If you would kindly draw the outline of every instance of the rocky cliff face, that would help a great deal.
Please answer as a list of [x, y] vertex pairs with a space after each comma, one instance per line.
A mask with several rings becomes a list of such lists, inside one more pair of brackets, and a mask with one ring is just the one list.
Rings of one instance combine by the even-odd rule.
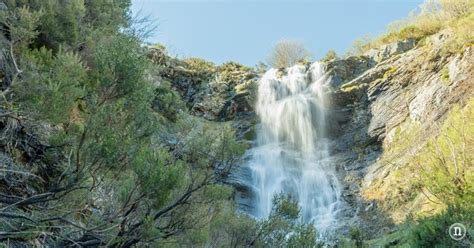
[[[464, 106], [472, 95], [474, 84], [474, 47], [469, 47], [457, 54], [444, 54], [440, 51], [449, 32], [432, 36], [421, 44], [416, 44], [412, 41], [403, 41], [387, 45], [378, 50], [372, 50], [364, 56], [329, 62], [328, 67], [333, 79], [332, 84], [334, 89], [331, 111], [331, 133], [333, 137], [332, 152], [338, 163], [338, 169], [344, 186], [343, 197], [350, 204], [350, 209], [346, 214], [357, 217], [350, 219], [351, 223], [365, 228], [369, 236], [373, 237], [391, 230], [392, 224], [402, 222], [408, 214], [420, 214], [424, 211], [432, 211], [420, 189], [410, 187], [409, 180], [413, 180], [412, 175], [400, 175], [399, 169], [403, 167], [406, 160], [431, 138], [437, 135], [438, 128], [454, 105]], [[401, 150], [396, 147], [397, 134], [404, 133], [417, 141], [404, 145]], [[413, 130], [416, 125], [416, 132], [407, 133]]]
[[[342, 195], [347, 204], [342, 212], [341, 221], [343, 226], [340, 230], [344, 235], [350, 226], [362, 228], [368, 239], [383, 235], [396, 229], [396, 225], [404, 220], [408, 214], [421, 215], [425, 212], [435, 211], [435, 207], [429, 205], [428, 199], [422, 191], [412, 185], [416, 171], [408, 173], [402, 170], [407, 160], [431, 139], [438, 134], [439, 127], [454, 106], [464, 106], [472, 96], [474, 85], [474, 50], [472, 46], [457, 54], [443, 54], [442, 48], [449, 33], [440, 33], [419, 44], [412, 40], [401, 41], [372, 50], [361, 56], [351, 56], [345, 59], [329, 61], [327, 65], [327, 70], [331, 77], [331, 104], [328, 108], [328, 117], [331, 139], [331, 156], [336, 161], [338, 174], [343, 185]], [[245, 200], [248, 193], [236, 180], [237, 198], [244, 209], [248, 203]], [[410, 142], [400, 147], [400, 136], [410, 136]]]
[[159, 67], [156, 77], [156, 82], [169, 83], [173, 89], [179, 93], [186, 104], [191, 114], [201, 117], [210, 121], [224, 122], [230, 121], [236, 130], [236, 134], [241, 138], [251, 139], [253, 135], [253, 128], [256, 119], [253, 109], [253, 104], [255, 96], [255, 88], [258, 76], [254, 69], [232, 62], [225, 63], [218, 66], [204, 60], [195, 58], [181, 60], [168, 56], [163, 48], [155, 47], [149, 48], [149, 56]]
[[[332, 140], [331, 155], [336, 162], [338, 174], [343, 186], [342, 196], [347, 203], [341, 217], [344, 227], [340, 230], [344, 235], [350, 226], [357, 226], [363, 229], [369, 239], [393, 231], [398, 223], [402, 222], [408, 214], [421, 214], [435, 210], [421, 190], [410, 184], [416, 171], [404, 174], [403, 168], [411, 154], [415, 153], [431, 138], [437, 135], [441, 124], [454, 106], [464, 106], [472, 96], [474, 85], [474, 47], [468, 47], [456, 54], [445, 54], [442, 49], [451, 34], [443, 32], [418, 43], [413, 40], [400, 41], [371, 50], [361, 56], [353, 56], [327, 62], [327, 70], [331, 78], [331, 103], [328, 109], [329, 132]], [[150, 55], [161, 67], [158, 81], [169, 81], [174, 89], [179, 92], [193, 114], [212, 121], [231, 121], [239, 137], [250, 142], [253, 138], [253, 128], [257, 121], [253, 108], [258, 75], [251, 69], [231, 62], [218, 67], [199, 61], [186, 61], [170, 58], [157, 49], [152, 49]], [[240, 204], [245, 208], [248, 191], [239, 184], [239, 180], [231, 177], [228, 181], [235, 186]], [[409, 142], [400, 148], [400, 134], [412, 136]]]

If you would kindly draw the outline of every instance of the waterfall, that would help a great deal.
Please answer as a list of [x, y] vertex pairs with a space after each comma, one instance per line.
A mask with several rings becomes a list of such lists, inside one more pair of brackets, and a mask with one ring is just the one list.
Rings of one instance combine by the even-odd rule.
[[268, 216], [272, 207], [272, 200], [275, 194], [288, 193], [298, 200], [301, 210], [301, 219], [306, 222], [313, 222], [320, 233], [327, 232], [334, 223], [335, 216], [338, 210], [340, 190], [330, 159], [328, 149], [328, 141], [326, 135], [326, 97], [324, 93], [328, 80], [322, 64], [316, 62], [308, 68], [303, 65], [296, 65], [283, 72], [276, 69], [270, 69], [261, 79], [259, 83], [256, 110], [261, 122], [257, 128], [257, 138], [255, 146], [249, 150], [247, 165], [251, 175], [249, 185], [253, 192], [252, 213], [255, 217], [263, 218]]

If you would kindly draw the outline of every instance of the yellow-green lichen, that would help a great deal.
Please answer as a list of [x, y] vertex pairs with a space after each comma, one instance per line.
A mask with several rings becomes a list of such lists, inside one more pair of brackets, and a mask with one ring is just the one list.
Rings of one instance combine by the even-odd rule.
[[352, 82], [344, 84], [340, 87], [341, 91], [342, 91], [347, 93], [355, 91], [362, 89], [367, 86], [367, 84], [351, 83]]
[[385, 72], [383, 76], [383, 79], [387, 79], [391, 77], [398, 69], [397, 67], [393, 66], [391, 67], [386, 71]]

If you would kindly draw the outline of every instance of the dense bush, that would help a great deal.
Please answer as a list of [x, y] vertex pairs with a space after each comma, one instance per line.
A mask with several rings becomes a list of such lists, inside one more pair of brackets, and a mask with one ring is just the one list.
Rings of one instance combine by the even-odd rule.
[[322, 247], [322, 244], [316, 240], [316, 231], [312, 223], [306, 224], [301, 223], [300, 218], [300, 208], [296, 200], [289, 195], [284, 195], [280, 194], [275, 196], [273, 200], [273, 206], [269, 219], [260, 223], [259, 227], [259, 231], [255, 242], [257, 246], [266, 247]]
[[316, 240], [317, 235], [314, 227], [311, 223], [307, 224], [301, 223], [300, 216], [300, 208], [295, 200], [289, 195], [280, 194], [275, 196], [273, 200], [273, 208], [267, 220], [256, 221], [245, 215], [227, 212], [223, 215], [214, 223], [215, 227], [212, 237], [218, 239], [224, 237], [224, 242], [220, 244], [229, 247], [309, 247], [322, 247], [323, 244]]
[[[471, 205], [463, 207], [455, 206], [450, 206], [446, 211], [431, 217], [427, 217], [419, 220], [417, 224], [412, 224], [412, 226], [409, 230], [408, 239], [408, 244], [412, 247], [469, 247], [470, 243], [469, 240], [472, 240], [472, 235], [474, 231], [472, 224], [474, 220], [474, 212]], [[449, 228], [453, 223], [462, 223], [466, 226], [467, 232], [466, 236], [463, 240], [457, 241], [452, 239], [448, 234]]]
[[474, 127], [472, 124], [474, 113], [474, 100], [472, 100], [462, 109], [456, 108], [451, 111], [449, 116], [441, 128], [439, 136], [429, 142], [426, 147], [417, 154], [414, 159], [413, 165], [421, 169], [420, 180], [432, 196], [436, 198], [435, 200], [446, 204], [461, 204], [462, 206], [474, 204], [474, 154], [472, 149], [474, 146]]
[[[230, 187], [222, 183], [240, 158], [245, 146], [237, 141], [231, 127], [225, 123], [213, 123], [189, 115], [179, 95], [165, 78], [155, 75], [171, 65], [150, 62], [166, 52], [159, 49], [150, 55], [149, 48], [143, 47], [129, 15], [130, 0], [74, 0], [70, 1], [50, 0], [7, 0], [0, 12], [1, 31], [0, 72], [2, 84], [2, 97], [0, 101], [0, 189], [0, 241], [13, 246], [29, 245], [66, 247], [71, 246], [110, 247], [191, 245], [206, 246], [215, 242], [215, 246], [276, 245], [281, 242], [295, 246], [313, 246], [316, 237], [313, 226], [299, 224], [297, 206], [281, 208], [268, 219], [260, 222], [236, 212]], [[232, 70], [241, 70], [244, 75], [253, 73], [251, 69], [230, 62], [219, 67], [199, 59], [180, 60], [174, 59], [186, 81], [200, 75], [206, 80], [218, 69], [230, 79]], [[291, 237], [283, 236], [284, 232], [295, 232]], [[289, 217], [283, 212], [294, 209]], [[285, 201], [275, 202], [279, 206]]]
[[31, 114], [35, 114], [36, 118], [47, 120], [55, 124], [64, 123], [68, 123], [72, 113], [73, 109], [78, 107], [78, 100], [85, 96], [84, 86], [86, 79], [86, 68], [77, 54], [61, 50], [55, 55], [49, 50], [44, 47], [38, 50], [33, 50], [24, 57], [24, 61], [21, 65], [24, 72], [20, 80], [13, 85], [19, 101], [19, 105]]
[[[35, 29], [29, 29], [37, 32], [37, 37], [34, 41], [33, 45], [38, 48], [45, 46], [49, 48], [59, 49], [60, 45], [68, 48], [77, 49], [82, 46], [85, 38], [95, 29], [100, 29], [104, 31], [117, 31], [122, 27], [129, 25], [128, 8], [130, 5], [130, 0], [116, 0], [112, 1], [104, 0], [73, 0], [69, 1], [51, 0], [6, 0], [5, 3], [10, 13], [10, 19], [20, 20], [24, 24], [26, 20], [30, 25], [36, 25]], [[27, 15], [36, 15], [39, 17], [33, 21], [28, 19]], [[19, 28], [9, 25], [11, 31], [15, 32]], [[32, 14], [25, 14], [29, 12]]]

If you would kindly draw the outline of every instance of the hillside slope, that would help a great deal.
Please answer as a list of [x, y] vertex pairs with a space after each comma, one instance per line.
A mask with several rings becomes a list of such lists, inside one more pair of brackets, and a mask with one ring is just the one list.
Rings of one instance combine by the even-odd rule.
[[[338, 158], [341, 177], [345, 185], [344, 197], [351, 207], [352, 215], [358, 217], [353, 224], [363, 229], [367, 238], [379, 236], [397, 230], [394, 225], [404, 222], [408, 216], [420, 217], [433, 215], [443, 210], [458, 197], [472, 197], [472, 181], [474, 172], [473, 157], [473, 130], [474, 52], [473, 46], [468, 46], [459, 53], [449, 54], [441, 52], [451, 34], [447, 32], [442, 32], [431, 36], [421, 43], [410, 41], [401, 41], [392, 43], [364, 55], [330, 62], [328, 66], [333, 77], [334, 92], [332, 109], [333, 135], [336, 141], [333, 145], [333, 155]], [[473, 203], [471, 198], [465, 200], [468, 205]], [[380, 61], [380, 53], [384, 54], [384, 58]], [[444, 193], [458, 189], [452, 194]]]
[[[170, 57], [162, 46], [145, 46], [138, 30], [134, 29], [129, 0], [104, 0], [84, 1], [0, 0], [0, 213], [0, 247], [244, 247], [323, 247], [312, 224], [300, 222], [300, 207], [290, 196], [276, 196], [269, 219], [256, 220], [240, 212], [250, 203], [241, 200], [250, 192], [233, 177], [242, 164], [245, 151], [255, 138], [254, 131], [257, 121], [254, 104], [259, 75], [255, 69], [232, 62], [219, 65], [197, 58], [179, 59]], [[330, 139], [329, 149], [343, 187], [342, 194], [345, 204], [338, 219], [340, 227], [334, 244], [342, 246], [469, 247], [473, 237], [474, 205], [474, 99], [474, 38], [471, 31], [474, 20], [474, 1], [438, 0], [446, 10], [421, 15], [398, 30], [364, 46], [361, 54], [327, 61], [325, 66], [330, 77], [330, 103], [326, 107]], [[464, 223], [469, 231], [467, 237], [458, 243], [450, 239], [445, 230], [454, 222]]]

